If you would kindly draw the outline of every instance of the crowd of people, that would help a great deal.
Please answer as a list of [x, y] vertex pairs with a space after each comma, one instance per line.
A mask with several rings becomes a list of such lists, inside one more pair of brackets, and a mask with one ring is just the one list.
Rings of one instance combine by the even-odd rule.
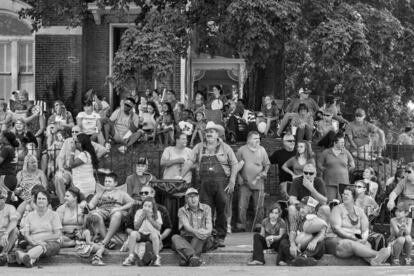
[[[224, 96], [218, 84], [208, 100], [202, 92], [196, 92], [194, 104], [186, 106], [176, 100], [174, 91], [147, 91], [141, 96], [134, 92], [122, 100], [120, 106], [110, 114], [110, 105], [97, 95], [90, 94], [76, 120], [60, 101], [54, 102], [53, 111], [46, 121], [43, 109], [28, 100], [26, 92], [16, 93], [17, 101], [12, 105], [1, 102], [5, 116], [0, 137], [0, 265], [6, 265], [13, 253], [18, 264], [31, 268], [40, 258], [56, 255], [62, 247], [76, 247], [80, 257], [91, 258], [92, 265], [105, 265], [104, 252], [116, 248], [129, 253], [122, 265], [161, 266], [160, 251], [169, 246], [180, 256], [180, 266], [201, 266], [203, 252], [225, 246], [226, 236], [234, 231], [248, 231], [248, 224], [259, 231], [253, 237], [253, 256], [249, 265], [264, 265], [263, 249], [273, 249], [278, 252], [276, 265], [315, 265], [326, 252], [341, 258], [361, 257], [372, 265], [384, 265], [390, 257], [392, 264], [400, 265], [400, 256], [405, 255], [404, 264], [411, 264], [411, 207], [414, 203], [414, 164], [409, 164], [386, 183], [389, 200], [385, 205], [378, 204], [381, 184], [376, 182], [376, 172], [371, 168], [366, 168], [360, 180], [351, 180], [356, 158], [374, 160], [380, 158], [385, 144], [384, 131], [366, 121], [365, 111], [359, 108], [355, 111], [354, 121], [349, 122], [342, 117], [334, 97], [328, 97], [322, 108], [310, 97], [308, 89], [299, 89], [299, 97], [282, 110], [270, 96], [265, 96], [262, 111], [255, 113], [247, 110], [235, 90], [229, 99]], [[105, 174], [104, 185], [97, 184], [96, 174], [100, 159], [108, 155], [114, 146], [122, 155], [135, 144], [149, 142], [161, 143], [165, 147], [159, 163], [163, 168], [163, 180], [181, 184], [185, 203], [174, 215], [156, 200], [156, 177], [149, 172], [149, 159], [140, 157], [124, 183], [119, 183], [117, 174], [110, 172]], [[373, 232], [371, 222], [381, 211], [382, 205], [396, 214], [390, 221], [391, 235], [383, 244], [377, 242], [383, 235]], [[279, 170], [277, 185], [281, 198], [265, 210], [265, 184], [271, 164], [276, 164]], [[269, 155], [260, 143], [262, 136], [281, 136], [283, 146]], [[231, 229], [233, 193], [238, 197], [237, 226]], [[316, 158], [312, 149], [313, 142], [326, 149]], [[254, 207], [254, 221], [250, 222], [247, 215], [250, 199]], [[234, 153], [229, 143], [246, 140]], [[58, 208], [52, 204], [51, 193], [57, 196]], [[177, 230], [171, 222], [178, 218]]]

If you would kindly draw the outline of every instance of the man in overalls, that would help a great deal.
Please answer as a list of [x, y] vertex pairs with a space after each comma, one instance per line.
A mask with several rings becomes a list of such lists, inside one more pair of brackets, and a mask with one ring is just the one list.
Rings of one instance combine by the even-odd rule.
[[224, 128], [210, 121], [206, 126], [206, 138], [205, 142], [197, 144], [193, 149], [188, 160], [182, 170], [181, 176], [185, 175], [195, 163], [198, 163], [200, 183], [200, 201], [210, 206], [213, 212], [216, 212], [215, 228], [217, 232], [217, 242], [220, 247], [224, 247], [224, 241], [227, 231], [227, 224], [225, 212], [227, 201], [227, 197], [226, 193], [232, 193], [234, 190], [238, 161], [231, 147], [222, 141], [219, 137], [224, 134]]

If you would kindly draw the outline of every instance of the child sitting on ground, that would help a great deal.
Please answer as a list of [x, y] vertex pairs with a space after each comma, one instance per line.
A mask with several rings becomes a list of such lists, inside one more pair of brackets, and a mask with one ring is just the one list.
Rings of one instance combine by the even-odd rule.
[[391, 235], [389, 239], [389, 243], [392, 247], [392, 259], [391, 261], [393, 265], [400, 265], [400, 256], [403, 251], [406, 257], [405, 260], [405, 265], [411, 265], [412, 238], [411, 237], [412, 219], [408, 216], [410, 213], [410, 207], [407, 203], [403, 202], [399, 202], [396, 209], [395, 213], [395, 217], [391, 219], [390, 224], [391, 230], [390, 228]]
[[92, 253], [96, 253], [95, 254], [92, 259], [92, 265], [99, 266], [107, 265], [102, 261], [102, 257], [105, 251], [105, 247], [100, 242], [102, 238], [99, 234], [99, 219], [96, 215], [92, 214], [87, 216], [85, 221], [83, 230], [76, 230], [75, 234], [77, 239], [77, 249], [80, 251], [79, 256], [83, 258], [89, 258]]
[[[147, 197], [142, 204], [142, 208], [137, 211], [134, 218], [134, 229], [137, 230], [130, 233], [128, 238], [129, 242], [128, 246], [129, 252], [129, 256], [125, 260], [122, 265], [125, 266], [130, 266], [134, 264], [136, 259], [135, 254], [135, 249], [138, 242], [144, 242], [151, 241], [154, 253], [157, 256], [153, 264], [155, 266], [161, 266], [161, 259], [159, 255], [160, 245], [161, 244], [160, 231], [162, 224], [162, 220], [161, 215], [157, 208], [155, 201], [152, 197]], [[139, 265], [141, 260], [138, 257], [138, 263]]]

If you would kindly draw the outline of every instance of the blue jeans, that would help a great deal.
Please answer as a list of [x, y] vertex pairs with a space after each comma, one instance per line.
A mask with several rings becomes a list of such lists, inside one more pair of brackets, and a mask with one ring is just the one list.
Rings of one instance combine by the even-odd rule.
[[247, 211], [249, 204], [250, 198], [254, 199], [253, 200], [255, 215], [257, 212], [256, 224], [260, 224], [263, 218], [264, 200], [264, 190], [254, 190], [250, 189], [247, 185], [241, 185], [239, 188], [239, 201], [238, 205], [239, 213], [239, 219], [238, 228], [246, 229]]

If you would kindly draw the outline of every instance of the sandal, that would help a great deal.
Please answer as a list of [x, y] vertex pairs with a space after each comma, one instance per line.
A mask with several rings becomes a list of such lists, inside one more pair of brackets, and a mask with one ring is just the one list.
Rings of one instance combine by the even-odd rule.
[[106, 244], [106, 248], [110, 250], [114, 249], [116, 247], [116, 243], [115, 243], [111, 241], [110, 241]]
[[97, 255], [94, 255], [92, 259], [92, 265], [97, 266], [104, 266], [107, 264], [103, 262], [101, 257]]
[[89, 244], [86, 244], [83, 249], [79, 254], [80, 257], [85, 258], [89, 258], [93, 249], [93, 246]]
[[253, 260], [251, 261], [246, 265], [251, 266], [264, 265], [264, 263], [260, 261], [256, 260]]

